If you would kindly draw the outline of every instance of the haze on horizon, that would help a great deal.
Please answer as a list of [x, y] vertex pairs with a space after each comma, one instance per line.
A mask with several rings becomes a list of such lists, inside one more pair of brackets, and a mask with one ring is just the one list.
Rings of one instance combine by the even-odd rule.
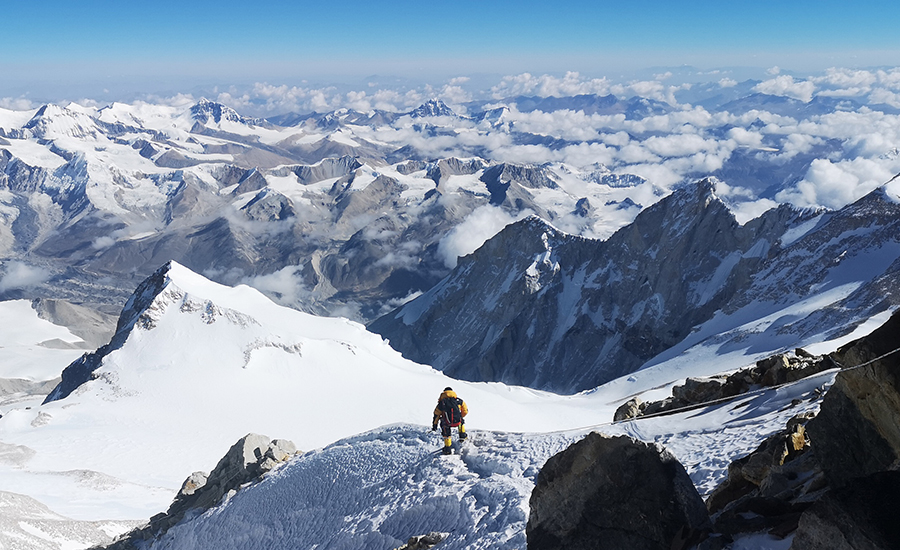
[[692, 66], [704, 71], [737, 66], [736, 76], [756, 74], [775, 66], [794, 71], [819, 72], [831, 67], [860, 68], [895, 66], [900, 56], [896, 9], [887, 1], [866, 0], [849, 7], [842, 2], [759, 2], [731, 6], [708, 0], [697, 2], [644, 1], [625, 3], [574, 1], [555, 4], [534, 1], [458, 2], [451, 6], [426, 7], [409, 0], [388, 3], [341, 0], [325, 3], [273, 1], [249, 5], [235, 1], [186, 3], [166, 0], [149, 4], [47, 1], [5, 5], [5, 20], [14, 22], [0, 36], [0, 98], [37, 102], [90, 98], [103, 101], [128, 100], [149, 94], [170, 95], [264, 82], [273, 85], [415, 86], [426, 83], [439, 86], [464, 75], [471, 86], [489, 87], [505, 76], [524, 73], [561, 75], [574, 70], [587, 77], [625, 80], [671, 67]]

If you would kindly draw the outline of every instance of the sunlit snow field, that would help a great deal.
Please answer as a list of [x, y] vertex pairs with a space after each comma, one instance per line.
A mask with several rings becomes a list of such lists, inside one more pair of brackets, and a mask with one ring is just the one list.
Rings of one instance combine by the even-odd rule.
[[[753, 450], [765, 436], [782, 428], [791, 416], [818, 408], [815, 389], [829, 387], [834, 371], [727, 403], [668, 416], [611, 424], [614, 409], [635, 394], [646, 400], [668, 396], [672, 384], [687, 377], [731, 370], [749, 363], [739, 352], [722, 355], [700, 345], [663, 363], [581, 394], [564, 396], [496, 383], [471, 383], [449, 379], [437, 370], [405, 360], [377, 336], [348, 320], [319, 318], [278, 306], [250, 287], [222, 287], [174, 263], [167, 286], [154, 302], [154, 328], [134, 329], [123, 347], [109, 355], [92, 380], [64, 399], [41, 405], [38, 398], [0, 405], [0, 488], [34, 497], [56, 513], [78, 520], [142, 520], [166, 508], [188, 473], [210, 470], [235, 440], [250, 432], [293, 440], [305, 453], [205, 517], [197, 528], [178, 527], [170, 531], [171, 547], [211, 546], [239, 548], [243, 539], [221, 529], [222, 522], [253, 525], [246, 536], [276, 547], [310, 544], [328, 534], [373, 549], [432, 529], [458, 533], [446, 548], [522, 548], [529, 495], [537, 473], [544, 461], [590, 431], [627, 435], [666, 446], [685, 466], [702, 495], [722, 480], [730, 461]], [[25, 302], [0, 303], [0, 315], [18, 315], [24, 332], [5, 339], [1, 351], [13, 357], [35, 357], [34, 371], [43, 377], [58, 373], [72, 358], [72, 351], [48, 350], [42, 357], [24, 352], [50, 337], [74, 339], [65, 331], [37, 318]], [[449, 384], [468, 402], [470, 441], [453, 457], [437, 457], [440, 439], [429, 427], [435, 397]], [[13, 361], [17, 377], [29, 370], [27, 362]]]

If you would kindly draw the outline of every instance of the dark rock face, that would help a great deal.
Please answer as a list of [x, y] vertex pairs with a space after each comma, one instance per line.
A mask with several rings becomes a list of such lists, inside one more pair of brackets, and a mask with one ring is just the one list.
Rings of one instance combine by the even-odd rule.
[[555, 549], [661, 549], [680, 548], [682, 543], [707, 526], [708, 518], [703, 502], [681, 464], [667, 451], [658, 446], [641, 442], [624, 436], [612, 437], [591, 433], [584, 439], [548, 460], [540, 472], [530, 500], [530, 513], [527, 529], [528, 550]]
[[123, 345], [135, 324], [141, 321], [142, 316], [165, 286], [168, 279], [167, 274], [171, 267], [171, 263], [166, 263], [138, 286], [122, 310], [118, 320], [115, 333], [109, 342], [91, 353], [86, 353], [63, 370], [60, 382], [46, 398], [45, 403], [65, 398], [86, 381], [90, 380], [95, 370], [101, 366], [103, 358]]
[[832, 355], [846, 367], [861, 366], [840, 372], [823, 402], [820, 413], [809, 425], [810, 437], [815, 441], [816, 453], [830, 482], [838, 488], [854, 479], [888, 469], [900, 458], [900, 352], [887, 354], [900, 346], [900, 313], [895, 313], [886, 323], [867, 336], [844, 346]]
[[[454, 272], [427, 293], [369, 324], [369, 329], [389, 339], [393, 347], [412, 360], [432, 365], [453, 377], [476, 381], [498, 381], [566, 393], [592, 388], [633, 371], [677, 344], [699, 342], [704, 324], [720, 312], [728, 315], [757, 314], [761, 307], [774, 313], [801, 296], [813, 296], [833, 282], [830, 273], [848, 273], [851, 267], [861, 286], [853, 294], [799, 319], [786, 315], [764, 330], [736, 327], [716, 338], [724, 350], [737, 345], [752, 352], [792, 345], [824, 333], [836, 336], [894, 304], [900, 295], [893, 291], [900, 280], [900, 261], [878, 251], [894, 246], [900, 231], [900, 206], [878, 190], [839, 211], [826, 214], [779, 207], [741, 226], [715, 194], [711, 179], [678, 190], [640, 213], [632, 223], [602, 242], [565, 235], [533, 217], [508, 226], [471, 255], [461, 258]], [[496, 164], [482, 173], [494, 204], [507, 208], [541, 184], [538, 171], [527, 177], [521, 169], [514, 180]], [[828, 365], [801, 357], [796, 364], [770, 365], [770, 385], [798, 379]], [[740, 388], [722, 387], [727, 392], [740, 393]], [[870, 265], [875, 276], [861, 275]]]
[[706, 502], [713, 524], [713, 532], [724, 538], [730, 538], [748, 533], [764, 531], [771, 535], [782, 538], [796, 529], [801, 515], [824, 491], [826, 482], [812, 452], [804, 428], [810, 418], [812, 414], [795, 416], [788, 423], [786, 429], [767, 438], [750, 454], [729, 464], [727, 479], [711, 493]]
[[[369, 329], [390, 339], [391, 345], [412, 360], [429, 364], [453, 377], [479, 381], [500, 381], [560, 392], [570, 392], [591, 388], [632, 371], [657, 354], [681, 341], [696, 326], [722, 307], [761, 259], [745, 252], [765, 240], [756, 226], [739, 226], [730, 211], [713, 193], [713, 182], [705, 180], [669, 196], [639, 214], [633, 223], [602, 242], [563, 234], [534, 216], [510, 225], [468, 257], [461, 258], [454, 273], [424, 295], [370, 324]], [[783, 231], [787, 216], [774, 210], [764, 222]], [[486, 170], [482, 179], [489, 179], [502, 188], [502, 165]], [[535, 187], [542, 181], [537, 171], [527, 178]], [[524, 182], [515, 189], [526, 191]]]
[[900, 509], [900, 471], [890, 471], [877, 473], [856, 480], [853, 484], [830, 492], [803, 514], [791, 546], [791, 550], [816, 550], [826, 548], [833, 550], [894, 550], [900, 548], [900, 524], [897, 514]]
[[810, 438], [815, 442], [816, 453], [829, 480], [835, 486], [842, 486], [856, 478], [889, 469], [900, 457], [900, 378], [898, 368], [879, 364], [872, 364], [861, 368], [843, 371], [837, 377], [833, 386], [824, 399], [820, 413], [809, 425]]
[[[900, 392], [900, 354], [892, 353], [899, 341], [900, 317], [896, 313], [887, 323], [868, 336], [844, 346], [828, 358], [849, 367], [838, 373], [816, 416], [810, 419], [811, 413], [792, 418], [785, 429], [762, 442], [756, 451], [735, 461], [729, 466], [727, 479], [711, 493], [706, 503], [713, 522], [713, 533], [724, 540], [743, 533], [765, 531], [780, 538], [795, 532], [792, 549], [886, 550], [900, 548], [900, 525], [895, 518], [900, 505]], [[821, 360], [798, 348], [790, 362], [779, 356], [760, 361], [757, 366], [767, 366], [765, 377], [778, 380], [804, 370], [791, 368], [791, 363]]]

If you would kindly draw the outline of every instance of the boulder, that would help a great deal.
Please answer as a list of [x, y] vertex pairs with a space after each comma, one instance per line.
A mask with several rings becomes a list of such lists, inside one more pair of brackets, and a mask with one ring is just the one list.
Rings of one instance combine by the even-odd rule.
[[791, 550], [816, 550], [826, 548], [833, 550], [895, 550], [900, 547], [900, 524], [897, 520], [897, 512], [900, 508], [900, 471], [886, 471], [856, 479], [852, 484], [831, 491], [802, 514], [791, 546]]
[[259, 479], [261, 475], [287, 460], [298, 452], [292, 442], [278, 439], [271, 441], [266, 436], [250, 433], [236, 442], [208, 475], [203, 472], [194, 472], [187, 478], [167, 511], [151, 517], [148, 524], [123, 535], [107, 548], [111, 550], [128, 550], [143, 546], [141, 542], [156, 538], [181, 521], [190, 513], [206, 510], [218, 504], [225, 495], [235, 492], [245, 484]]
[[841, 371], [823, 400], [820, 412], [808, 425], [808, 431], [821, 465], [832, 486], [839, 487], [854, 479], [888, 469], [900, 458], [900, 366], [880, 363], [875, 363]]
[[206, 485], [208, 478], [208, 474], [202, 471], [198, 471], [191, 474], [183, 483], [177, 497], [184, 497], [192, 495]]
[[681, 402], [686, 405], [706, 402], [721, 398], [726, 379], [717, 377], [707, 378], [695, 378], [691, 377], [686, 379], [684, 384], [673, 387], [673, 396], [675, 400]]
[[758, 381], [764, 386], [773, 386], [783, 382], [785, 377], [784, 372], [792, 367], [786, 355], [778, 354], [773, 356], [757, 361], [756, 366], [762, 373]]
[[449, 533], [431, 532], [425, 535], [410, 537], [406, 544], [395, 549], [396, 550], [429, 550], [444, 540], [449, 536]]
[[289, 440], [277, 439], [270, 442], [262, 460], [259, 462], [259, 466], [262, 471], [267, 471], [272, 469], [278, 464], [287, 460], [297, 452], [296, 446]]
[[617, 422], [637, 417], [641, 415], [641, 401], [636, 397], [631, 399], [619, 407], [617, 409], [614, 414], [614, 421]]
[[642, 442], [626, 436], [610, 437], [595, 432], [549, 459], [539, 473], [530, 501], [530, 514], [526, 530], [528, 550], [557, 549], [668, 549], [688, 547], [709, 524], [706, 508], [682, 465], [666, 450], [659, 445]]
[[804, 350], [798, 348], [797, 357], [779, 354], [757, 361], [755, 365], [742, 369], [727, 376], [715, 376], [707, 378], [687, 378], [684, 384], [673, 386], [672, 397], [659, 401], [641, 404], [641, 409], [637, 416], [668, 412], [739, 395], [760, 387], [770, 387], [796, 381], [829, 369], [841, 366], [830, 356], [813, 356]]
[[[767, 438], [750, 454], [734, 461], [729, 465], [727, 479], [708, 496], [706, 505], [710, 513], [715, 513], [724, 509], [728, 505], [747, 495], [758, 494], [760, 486], [767, 485], [766, 493], [772, 492], [775, 483], [780, 481], [782, 467], [805, 452], [809, 446], [805, 433], [805, 423], [810, 420], [810, 415], [798, 415], [788, 421], [786, 429], [780, 431]], [[775, 477], [770, 479], [773, 473], [778, 473]]]

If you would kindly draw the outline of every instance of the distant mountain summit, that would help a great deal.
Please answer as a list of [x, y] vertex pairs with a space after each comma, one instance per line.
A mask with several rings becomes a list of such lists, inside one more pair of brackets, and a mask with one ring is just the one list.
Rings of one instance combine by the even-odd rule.
[[431, 99], [421, 105], [409, 113], [411, 117], [415, 118], [445, 116], [457, 117], [456, 113], [442, 101], [438, 99]]
[[[638, 369], [658, 356], [670, 357], [695, 345], [709, 345], [722, 351], [746, 346], [748, 355], [776, 351], [781, 346], [847, 332], [862, 321], [900, 301], [884, 289], [899, 286], [897, 265], [900, 261], [900, 205], [881, 189], [837, 212], [824, 214], [781, 206], [744, 225], [738, 224], [730, 210], [715, 194], [715, 180], [706, 179], [683, 188], [641, 212], [633, 222], [604, 241], [570, 236], [534, 216], [509, 226], [460, 263], [450, 275], [425, 294], [368, 325], [409, 358], [435, 366], [454, 377], [484, 381], [500, 381], [566, 393], [592, 388]], [[818, 304], [789, 314], [796, 302]]]
[[190, 112], [193, 119], [201, 123], [205, 124], [211, 120], [217, 124], [225, 120], [238, 123], [248, 123], [250, 119], [244, 118], [231, 108], [219, 103], [207, 100], [206, 98], [201, 98], [197, 103], [190, 108]]

